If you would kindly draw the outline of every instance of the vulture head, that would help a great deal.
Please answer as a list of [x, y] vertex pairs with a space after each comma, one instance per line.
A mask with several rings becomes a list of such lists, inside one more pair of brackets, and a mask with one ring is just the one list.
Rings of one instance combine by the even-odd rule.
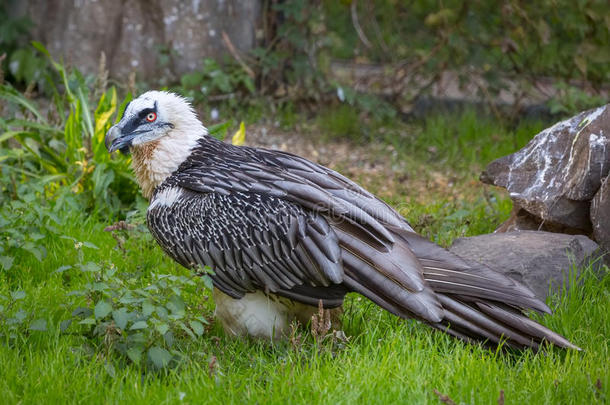
[[198, 119], [191, 105], [185, 98], [173, 93], [161, 91], [148, 91], [132, 101], [126, 106], [123, 118], [106, 133], [105, 144], [110, 153], [119, 150], [124, 153], [132, 153], [132, 164], [136, 177], [145, 197], [150, 198], [154, 188], [175, 171], [190, 154], [192, 149], [203, 136], [207, 134], [207, 130]]

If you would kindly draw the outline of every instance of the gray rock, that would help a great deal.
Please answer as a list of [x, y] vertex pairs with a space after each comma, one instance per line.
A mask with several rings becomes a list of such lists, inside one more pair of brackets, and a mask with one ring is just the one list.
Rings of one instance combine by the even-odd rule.
[[[591, 221], [593, 225], [593, 235], [595, 239], [606, 252], [610, 256], [610, 176], [605, 178], [605, 180], [592, 201], [591, 212]], [[610, 264], [610, 257], [606, 257], [606, 261]]]
[[201, 67], [202, 60], [206, 57], [219, 58], [227, 52], [221, 36], [224, 30], [236, 48], [248, 52], [255, 44], [255, 30], [260, 17], [261, 5], [260, 0], [244, 1], [195, 0], [187, 2], [178, 0], [153, 1], [139, 0], [112, 1], [108, 0], [87, 1], [77, 0], [11, 0], [8, 8], [13, 15], [27, 15], [33, 22], [33, 38], [45, 44], [56, 59], [62, 57], [85, 73], [96, 74], [101, 52], [105, 52], [111, 76], [125, 79], [130, 72], [137, 71], [139, 79], [157, 79], [164, 75], [170, 74], [176, 77]]
[[567, 120], [560, 122], [536, 135], [525, 147], [514, 153], [491, 162], [481, 176], [483, 182], [506, 188], [509, 192], [516, 207], [527, 211], [542, 222], [547, 222], [588, 232], [592, 229], [589, 212], [591, 200], [599, 188], [603, 178], [607, 176], [610, 170], [610, 104], [578, 114]]
[[[521, 282], [530, 288], [538, 298], [545, 300], [549, 291], [549, 284], [554, 292], [558, 291], [563, 285], [569, 286], [569, 272], [574, 265], [578, 269], [599, 257], [599, 246], [584, 235], [572, 235], [535, 231], [512, 232], [488, 234], [472, 237], [458, 238], [452, 245], [449, 250], [467, 260], [479, 262], [516, 280]], [[599, 271], [602, 262], [598, 259], [593, 266]]]
[[530, 230], [551, 232], [554, 233], [563, 233], [572, 235], [585, 233], [582, 229], [574, 228], [560, 224], [543, 220], [533, 215], [516, 204], [509, 218], [496, 229], [495, 233]]

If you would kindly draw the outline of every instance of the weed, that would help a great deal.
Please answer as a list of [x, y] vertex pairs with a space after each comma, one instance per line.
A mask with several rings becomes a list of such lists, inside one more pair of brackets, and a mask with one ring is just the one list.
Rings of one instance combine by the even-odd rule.
[[[111, 158], [104, 145], [104, 136], [109, 127], [119, 119], [126, 104], [131, 99], [129, 94], [120, 106], [114, 86], [102, 93], [94, 108], [90, 102], [89, 91], [84, 79], [77, 70], [68, 71], [64, 66], [56, 62], [40, 44], [35, 44], [38, 50], [44, 53], [64, 84], [62, 91], [50, 80], [53, 96], [47, 118], [39, 106], [8, 84], [0, 85], [0, 97], [9, 102], [12, 112], [7, 119], [0, 120], [0, 143], [17, 142], [21, 148], [0, 149], [0, 168], [4, 173], [17, 172], [26, 177], [42, 180], [46, 185], [51, 198], [53, 190], [66, 186], [79, 195], [86, 210], [102, 212], [108, 215], [116, 214], [121, 202], [129, 204], [134, 201], [137, 188], [128, 166], [128, 159], [123, 157]], [[54, 120], [51, 116], [68, 118]]]
[[37, 314], [24, 310], [20, 304], [27, 298], [27, 294], [21, 290], [10, 291], [6, 296], [0, 293], [0, 338], [4, 339], [8, 342], [15, 342], [19, 336], [27, 335], [33, 331], [38, 331], [43, 332], [47, 330], [47, 320], [43, 318], [36, 318]]
[[204, 101], [207, 103], [213, 103], [217, 101], [227, 101], [230, 106], [234, 107], [240, 102], [243, 97], [239, 96], [236, 92], [246, 93], [251, 95], [255, 92], [255, 88], [253, 80], [243, 68], [238, 64], [232, 63], [226, 63], [222, 67], [213, 59], [207, 58], [203, 60], [202, 69], [183, 75], [180, 80], [182, 93], [196, 101]]
[[202, 314], [196, 314], [186, 305], [185, 296], [200, 296], [203, 288], [202, 278], [197, 276], [190, 277], [155, 273], [146, 278], [148, 282], [144, 282], [138, 272], [122, 272], [112, 263], [84, 262], [81, 252], [83, 247], [98, 248], [88, 242], [83, 243], [73, 240], [75, 249], [79, 252], [77, 264], [60, 267], [57, 272], [62, 273], [74, 268], [84, 274], [87, 280], [81, 288], [67, 294], [76, 298], [72, 318], [62, 321], [62, 330], [87, 337], [87, 342], [102, 349], [105, 357], [110, 358], [115, 353], [135, 363], [158, 369], [177, 366], [182, 356], [179, 342], [186, 337], [195, 340], [202, 337], [209, 322]]

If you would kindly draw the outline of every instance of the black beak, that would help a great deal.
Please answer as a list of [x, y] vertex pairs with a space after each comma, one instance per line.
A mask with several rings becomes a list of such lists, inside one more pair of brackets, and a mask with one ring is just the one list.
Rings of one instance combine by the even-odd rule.
[[110, 154], [111, 153], [118, 150], [125, 154], [129, 153], [129, 148], [131, 145], [132, 141], [136, 134], [130, 134], [123, 136], [121, 129], [116, 125], [109, 129], [105, 137], [105, 145]]

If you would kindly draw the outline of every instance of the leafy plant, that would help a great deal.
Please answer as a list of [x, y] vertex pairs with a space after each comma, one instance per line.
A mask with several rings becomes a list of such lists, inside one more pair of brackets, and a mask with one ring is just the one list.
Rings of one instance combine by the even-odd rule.
[[235, 106], [240, 99], [235, 93], [245, 94], [253, 94], [255, 91], [254, 81], [240, 64], [228, 62], [221, 66], [213, 59], [207, 58], [203, 60], [203, 69], [183, 75], [180, 80], [182, 88], [180, 92], [196, 101], [211, 102], [221, 100], [227, 100], [231, 106]]
[[490, 103], [494, 102], [494, 95], [502, 90], [511, 92], [519, 99], [538, 90], [532, 85], [543, 77], [561, 81], [577, 80], [587, 88], [597, 90], [610, 79], [610, 54], [606, 51], [610, 33], [607, 2], [600, 0], [585, 2], [564, 1], [527, 3], [518, 1], [494, 2], [437, 1], [401, 2], [390, 0], [371, 2], [353, 0], [348, 2], [322, 1], [326, 31], [336, 34], [329, 50], [334, 57], [384, 64], [389, 68], [384, 74], [392, 84], [388, 86], [387, 92], [408, 102], [421, 94], [428, 95], [429, 84], [437, 82], [443, 72], [450, 71], [456, 74], [460, 84], [471, 82], [473, 76], [481, 77], [482, 83], [476, 91]]
[[58, 218], [49, 209], [37, 203], [35, 194], [29, 193], [22, 198], [5, 202], [0, 212], [0, 269], [9, 270], [13, 265], [15, 256], [19, 256], [15, 251], [20, 249], [28, 252], [40, 262], [46, 257], [47, 252], [43, 242], [46, 237], [56, 233], [56, 227], [59, 223]]
[[[496, 116], [507, 110], [497, 111], [498, 95], [501, 91], [513, 95], [517, 108], [526, 97], [549, 97], [536, 86], [543, 80], [570, 82], [591, 94], [598, 94], [610, 77], [610, 54], [606, 51], [610, 33], [607, 1], [596, 0], [583, 3], [569, 1], [525, 3], [514, 0], [505, 2], [476, 2], [427, 0], [418, 2], [376, 1], [299, 1], [265, 3], [262, 44], [250, 53], [248, 63], [257, 73], [257, 87], [260, 93], [274, 96], [276, 100], [318, 100], [332, 95], [337, 86], [334, 82], [340, 79], [346, 97], [350, 87], [359, 88], [358, 96], [348, 102], [362, 111], [375, 114], [389, 112], [394, 115], [392, 107], [382, 99], [371, 94], [383, 95], [387, 99], [406, 108], [420, 96], [434, 96], [432, 84], [446, 81], [443, 74], [450, 73], [450, 81], [462, 85], [476, 86], [475, 92], [493, 108]], [[367, 73], [345, 78], [336, 62], [349, 60], [355, 71], [370, 66], [381, 68], [373, 77]], [[566, 106], [572, 113], [579, 105]]]
[[[84, 77], [76, 70], [68, 70], [61, 64], [55, 61], [41, 44], [34, 43], [35, 48], [45, 54], [54, 70], [54, 74], [49, 73], [47, 79], [54, 98], [46, 115], [35, 102], [8, 84], [0, 85], [0, 97], [8, 102], [10, 110], [7, 118], [0, 120], [0, 146], [10, 141], [18, 144], [20, 148], [10, 147], [0, 150], [0, 168], [7, 171], [18, 170], [27, 178], [44, 178], [49, 184], [47, 191], [57, 190], [60, 186], [66, 186], [81, 196], [85, 209], [101, 211], [112, 214], [117, 211], [120, 202], [133, 203], [137, 188], [128, 167], [129, 161], [123, 157], [112, 159], [105, 149], [104, 136], [109, 127], [120, 118], [127, 102], [132, 98], [129, 94], [120, 105], [115, 87], [102, 91], [99, 100], [92, 104], [89, 88]], [[54, 82], [54, 75], [59, 77], [62, 88]]]
[[548, 103], [551, 113], [556, 114], [568, 114], [575, 111], [581, 111], [593, 108], [604, 104], [608, 102], [603, 96], [595, 96], [588, 93], [577, 87], [568, 84], [564, 82], [558, 82], [555, 87], [558, 91], [557, 95], [551, 99]]
[[[198, 276], [189, 277], [169, 274], [154, 274], [144, 276], [140, 273], [122, 272], [112, 263], [83, 262], [82, 247], [96, 248], [94, 245], [73, 240], [79, 253], [78, 263], [73, 266], [62, 266], [56, 271], [61, 273], [73, 268], [84, 274], [87, 280], [81, 289], [72, 291], [69, 295], [80, 298], [75, 302], [71, 318], [62, 322], [62, 329], [84, 335], [89, 343], [104, 350], [107, 356], [114, 354], [125, 360], [138, 364], [159, 369], [177, 365], [181, 357], [180, 343], [186, 339], [196, 340], [204, 334], [208, 323], [201, 310], [191, 308], [186, 303], [191, 299], [197, 299], [203, 295], [203, 278]], [[206, 283], [210, 284], [210, 279], [204, 276]]]
[[60, 193], [56, 201], [52, 202], [44, 198], [47, 193], [44, 179], [34, 178], [27, 182], [20, 181], [25, 175], [15, 170], [11, 172], [4, 170], [0, 174], [0, 224], [0, 271], [7, 271], [19, 264], [20, 258], [24, 258], [23, 252], [28, 252], [27, 257], [35, 257], [40, 263], [47, 255], [46, 245], [50, 237], [56, 236], [62, 221], [59, 217], [68, 210], [73, 210], [76, 203], [73, 196], [69, 191]]
[[283, 98], [287, 96], [292, 99], [305, 98], [319, 99], [321, 91], [330, 90], [323, 74], [327, 71], [328, 59], [327, 48], [334, 39], [333, 33], [328, 33], [325, 24], [325, 17], [319, 1], [312, 1], [299, 0], [286, 2], [266, 2], [265, 16], [266, 20], [264, 36], [265, 40], [263, 45], [250, 52], [258, 72], [261, 92]]
[[2, 77], [2, 73], [0, 73], [0, 84], [6, 79], [22, 84], [30, 85], [37, 82], [41, 82], [43, 73], [47, 66], [46, 60], [35, 53], [31, 47], [24, 46], [23, 40], [27, 35], [33, 23], [25, 16], [17, 17], [11, 16], [8, 12], [8, 6], [4, 3], [0, 3], [0, 72], [8, 72], [8, 77]]
[[0, 338], [6, 338], [10, 341], [14, 341], [18, 336], [31, 331], [47, 331], [47, 321], [43, 318], [35, 318], [35, 314], [27, 311], [23, 309], [21, 303], [26, 297], [26, 293], [22, 290], [11, 291], [6, 295], [0, 293]]

